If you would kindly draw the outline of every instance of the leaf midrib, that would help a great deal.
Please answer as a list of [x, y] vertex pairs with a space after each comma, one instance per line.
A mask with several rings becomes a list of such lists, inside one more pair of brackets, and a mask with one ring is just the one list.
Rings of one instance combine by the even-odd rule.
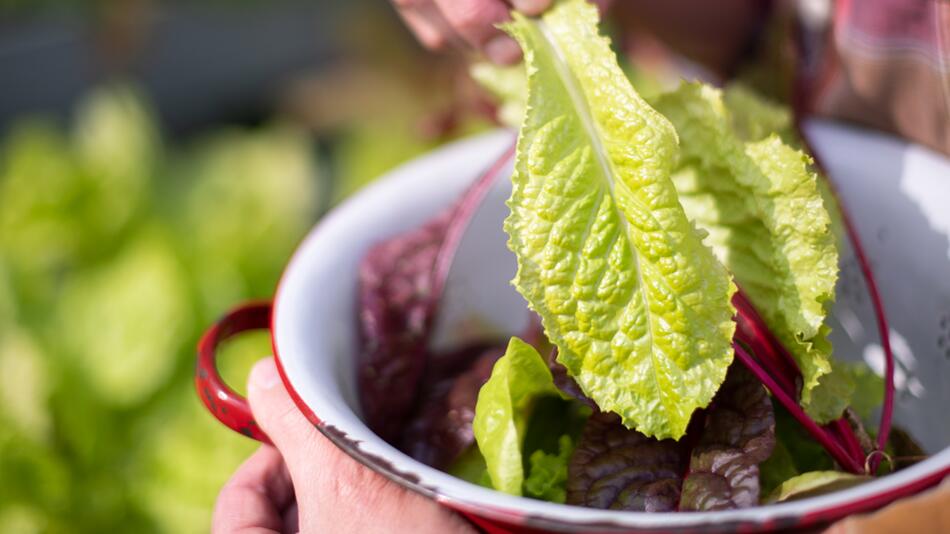
[[[590, 140], [594, 154], [605, 180], [613, 202], [613, 208], [623, 227], [622, 231], [629, 241], [629, 222], [624, 214], [617, 206], [614, 191], [615, 186], [614, 171], [606, 157], [606, 151], [599, 134], [597, 125], [580, 85], [570, 69], [558, 44], [543, 20], [537, 20], [537, 26], [544, 45], [549, 51], [558, 75], [572, 102], [575, 112]], [[667, 414], [675, 413], [669, 406], [658, 376], [651, 308], [643, 278], [639, 253], [631, 242], [630, 251], [633, 256], [640, 296], [647, 314], [646, 323], [646, 331], [647, 341], [650, 348], [651, 370], [653, 377], [654, 387]]]

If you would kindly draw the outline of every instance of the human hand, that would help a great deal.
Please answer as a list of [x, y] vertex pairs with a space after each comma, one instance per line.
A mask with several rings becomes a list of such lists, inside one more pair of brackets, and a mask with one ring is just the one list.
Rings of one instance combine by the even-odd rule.
[[[466, 46], [482, 52], [492, 61], [499, 64], [513, 64], [521, 59], [521, 49], [514, 40], [496, 27], [498, 23], [510, 20], [509, 11], [513, 8], [527, 15], [539, 15], [551, 5], [552, 0], [391, 0], [400, 15], [419, 40], [427, 47], [433, 50], [440, 50], [453, 46]], [[603, 11], [610, 0], [592, 0]]]
[[350, 533], [399, 532], [474, 533], [474, 529], [459, 516], [434, 502], [397, 485], [358, 463], [331, 443], [299, 412], [280, 381], [273, 358], [268, 358], [256, 364], [249, 377], [248, 398], [256, 421], [275, 445], [262, 445], [237, 471], [221, 490], [214, 511], [211, 530], [215, 533], [329, 532]]
[[882, 534], [898, 532], [929, 533], [939, 533], [950, 532], [950, 477], [948, 477], [938, 487], [913, 497], [900, 500], [872, 514], [852, 516], [840, 521], [825, 531], [825, 534]]

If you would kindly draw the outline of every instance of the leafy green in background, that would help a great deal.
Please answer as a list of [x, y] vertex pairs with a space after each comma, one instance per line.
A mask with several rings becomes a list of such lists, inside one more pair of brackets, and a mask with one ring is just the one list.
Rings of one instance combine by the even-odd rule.
[[[0, 481], [0, 532], [135, 531], [206, 532], [215, 494], [232, 471], [257, 445], [219, 425], [197, 402], [191, 386], [195, 343], [200, 331], [228, 307], [246, 298], [268, 298], [293, 248], [316, 218], [320, 183], [310, 138], [302, 132], [281, 124], [209, 135], [184, 149], [163, 146], [149, 108], [135, 92], [125, 87], [108, 87], [93, 94], [81, 105], [70, 133], [36, 119], [15, 127], [4, 141], [0, 158]], [[265, 334], [236, 340], [223, 357], [229, 379], [241, 384], [251, 363], [270, 351]]]
[[776, 436], [776, 445], [772, 455], [760, 465], [761, 496], [769, 495], [776, 487], [793, 477], [806, 472], [834, 470], [835, 466], [833, 461], [821, 445], [810, 436], [789, 413], [776, 402], [772, 402], [775, 412]]
[[499, 101], [497, 114], [499, 121], [512, 128], [519, 128], [523, 121], [526, 103], [526, 81], [525, 68], [523, 64], [508, 66], [499, 66], [489, 62], [482, 62], [472, 65], [470, 72], [472, 78], [492, 94]]

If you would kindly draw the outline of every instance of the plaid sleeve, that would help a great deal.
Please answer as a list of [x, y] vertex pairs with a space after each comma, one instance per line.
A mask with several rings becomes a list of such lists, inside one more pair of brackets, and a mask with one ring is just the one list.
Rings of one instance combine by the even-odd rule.
[[827, 9], [823, 15], [821, 0], [803, 0], [798, 2], [799, 14], [808, 43], [801, 73], [806, 111], [810, 113], [852, 121], [891, 132], [950, 155], [950, 0], [841, 0], [825, 3]]

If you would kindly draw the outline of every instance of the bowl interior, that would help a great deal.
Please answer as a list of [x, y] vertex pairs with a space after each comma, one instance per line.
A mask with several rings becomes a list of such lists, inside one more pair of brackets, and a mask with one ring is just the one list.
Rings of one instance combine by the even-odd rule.
[[[290, 263], [279, 288], [275, 306], [274, 337], [281, 364], [291, 385], [308, 409], [347, 440], [353, 454], [416, 487], [458, 505], [520, 510], [565, 520], [602, 521], [615, 519], [618, 514], [514, 498], [474, 486], [412, 461], [374, 435], [360, 421], [354, 369], [357, 265], [367, 249], [379, 240], [423, 223], [451, 202], [514, 141], [512, 132], [499, 131], [456, 143], [392, 172], [326, 217], [307, 238]], [[908, 146], [893, 139], [816, 121], [807, 128], [858, 227], [875, 271], [889, 318], [898, 371], [895, 422], [915, 436], [929, 453], [944, 452], [905, 471], [839, 494], [783, 505], [716, 514], [714, 518], [767, 519], [773, 508], [788, 514], [802, 514], [817, 506], [860, 496], [950, 466], [950, 425], [944, 412], [950, 404], [950, 239], [950, 162], [924, 149]], [[443, 347], [486, 332], [512, 334], [520, 330], [527, 316], [524, 302], [509, 283], [515, 272], [515, 260], [507, 249], [501, 224], [506, 214], [510, 181], [500, 178], [465, 234], [444, 297], [435, 343]], [[883, 373], [883, 358], [872, 311], [852, 250], [844, 246], [837, 300], [832, 314], [833, 339], [836, 358], [867, 362], [876, 372]], [[711, 521], [709, 514], [627, 514], [638, 526], [665, 525], [675, 516], [679, 524]]]

